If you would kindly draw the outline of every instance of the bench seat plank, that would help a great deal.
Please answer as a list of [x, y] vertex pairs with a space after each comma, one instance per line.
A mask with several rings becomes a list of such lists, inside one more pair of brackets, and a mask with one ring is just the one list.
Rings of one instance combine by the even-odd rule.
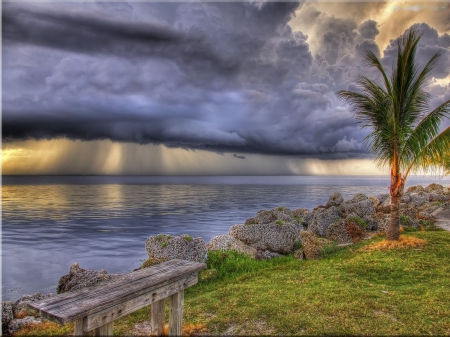
[[66, 324], [73, 321], [105, 310], [116, 306], [174, 282], [182, 278], [198, 272], [206, 268], [206, 264], [182, 260], [171, 260], [155, 266], [136, 271], [125, 275], [116, 280], [104, 282], [94, 286], [62, 294], [39, 301], [27, 303], [31, 308], [39, 312], [43, 317], [61, 324]]
[[169, 284], [140, 296], [124, 302], [111, 308], [105, 310], [88, 316], [84, 319], [84, 331], [88, 331], [101, 326], [149, 305], [159, 301], [179, 292], [191, 286], [195, 285], [198, 281], [198, 277], [197, 273], [194, 273]]

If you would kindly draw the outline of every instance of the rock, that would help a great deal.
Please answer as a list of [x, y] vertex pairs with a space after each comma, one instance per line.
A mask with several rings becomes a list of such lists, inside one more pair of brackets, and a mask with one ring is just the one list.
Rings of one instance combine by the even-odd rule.
[[255, 219], [255, 223], [260, 224], [266, 224], [274, 222], [276, 219], [277, 221], [277, 217], [275, 214], [272, 210], [260, 210], [262, 211], [258, 211], [254, 218]]
[[383, 201], [376, 209], [377, 212], [388, 213], [390, 213], [391, 209], [390, 204], [390, 197], [389, 197]]
[[376, 213], [375, 207], [373, 201], [368, 199], [365, 199], [365, 200], [349, 204], [343, 205], [341, 206], [344, 212], [347, 213], [355, 213], [359, 216], [362, 217], [370, 215]]
[[337, 221], [329, 225], [326, 232], [326, 238], [333, 241], [337, 242], [338, 244], [349, 243], [353, 243], [352, 239], [348, 233], [347, 228], [347, 221], [343, 219], [338, 221]]
[[362, 217], [362, 219], [367, 225], [365, 229], [367, 231], [377, 231], [379, 225], [378, 221], [377, 221], [371, 217], [372, 215], [370, 216], [366, 216]]
[[20, 319], [14, 319], [11, 321], [10, 322], [8, 328], [9, 333], [12, 333], [20, 329], [22, 326], [30, 324], [37, 324], [42, 323], [42, 319], [33, 317], [34, 316], [27, 316], [27, 317]]
[[450, 203], [446, 203], [442, 205], [432, 213], [431, 212], [431, 216], [439, 218], [450, 218]]
[[296, 219], [285, 213], [284, 212], [274, 211], [276, 218], [275, 222], [280, 221], [284, 224], [288, 224], [286, 223], [293, 224], [298, 224], [298, 222]]
[[329, 199], [326, 205], [326, 208], [329, 208], [333, 206], [339, 206], [344, 200], [341, 194], [342, 193], [334, 192], [329, 198]]
[[243, 225], [238, 224], [233, 226], [229, 229], [229, 235], [259, 250], [268, 250], [279, 253], [286, 254], [292, 251], [294, 243], [298, 236], [301, 230], [293, 224], [286, 224], [282, 225], [275, 223], [265, 224]]
[[370, 200], [373, 202], [375, 209], [380, 205], [380, 201], [375, 197], [371, 197], [373, 196], [369, 197], [369, 201]]
[[2, 301], [2, 332], [4, 333], [8, 331], [8, 328], [9, 324], [13, 319], [14, 318], [13, 313], [13, 303], [15, 302], [9, 301]]
[[420, 206], [429, 201], [429, 194], [425, 192], [417, 192], [419, 193], [411, 194], [411, 202], [416, 206]]
[[435, 211], [439, 208], [441, 204], [429, 203], [427, 203], [421, 207], [421, 209], [418, 214], [418, 217], [421, 218], [426, 218], [428, 219], [433, 217], [432, 214]]
[[293, 216], [293, 212], [287, 207], [278, 207], [278, 208], [271, 210], [273, 211], [279, 213], [277, 212], [282, 213], [291, 217]]
[[435, 193], [433, 192], [429, 194], [429, 201], [432, 202], [444, 202], [450, 200], [450, 196], [445, 194]]
[[151, 267], [167, 261], [167, 259], [163, 258], [158, 259], [154, 258], [148, 258], [148, 259], [144, 261], [140, 267], [133, 270], [134, 271], [140, 270], [142, 269]]
[[60, 278], [59, 283], [57, 289], [58, 294], [91, 286], [101, 282], [117, 279], [121, 275], [112, 274], [108, 274], [106, 270], [103, 269], [99, 271], [95, 270], [87, 270], [79, 267], [78, 263], [74, 262], [70, 268], [69, 274], [65, 275]]
[[402, 226], [412, 227], [413, 228], [419, 228], [418, 210], [416, 208], [412, 207], [407, 207], [400, 209], [400, 222]]
[[390, 195], [388, 194], [381, 194], [376, 197], [379, 201], [380, 204], [382, 204], [385, 200], [390, 199]]
[[440, 185], [441, 184], [432, 183], [424, 189], [425, 192], [430, 193], [434, 192], [435, 193], [443, 193], [444, 189], [444, 186]]
[[322, 254], [323, 249], [325, 245], [330, 243], [330, 241], [322, 238], [318, 238], [313, 232], [309, 231], [302, 231], [300, 235], [303, 246], [303, 254], [306, 259], [320, 259]]
[[368, 199], [368, 197], [366, 195], [359, 193], [355, 195], [354, 195], [352, 199], [351, 198], [352, 203], [357, 203]]
[[237, 239], [229, 235], [220, 235], [212, 238], [210, 242], [207, 246], [207, 251], [226, 250], [234, 250], [248, 255], [254, 258], [256, 257], [258, 252], [256, 248], [252, 247]]
[[401, 202], [404, 203], [408, 203], [412, 201], [412, 198], [410, 194], [404, 194], [401, 199]]
[[285, 207], [280, 207], [269, 210], [262, 210], [257, 213], [254, 218], [254, 224], [268, 224], [274, 222], [278, 220], [288, 223], [299, 223], [294, 217], [293, 212], [289, 208]]
[[381, 233], [385, 233], [390, 224], [390, 214], [386, 214], [382, 213], [379, 212], [372, 216], [378, 223], [378, 227], [377, 232]]
[[412, 186], [407, 189], [406, 193], [411, 194], [409, 193], [414, 193], [423, 192], [424, 190], [424, 188], [420, 185], [416, 185], [418, 186]]
[[292, 212], [292, 216], [295, 217], [302, 219], [306, 216], [305, 215], [309, 213], [309, 210], [305, 208], [298, 208]]
[[315, 235], [325, 237], [328, 226], [338, 220], [343, 216], [341, 211], [334, 206], [330, 208], [326, 209], [321, 209], [317, 210], [311, 223], [308, 227], [308, 230], [313, 232]]
[[13, 312], [14, 318], [16, 318], [20, 319], [25, 317], [29, 315], [29, 314], [27, 310], [27, 303], [37, 301], [53, 296], [53, 294], [44, 294], [40, 292], [38, 292], [31, 295], [24, 295], [14, 302], [13, 307]]
[[314, 218], [315, 212], [309, 212], [305, 214], [302, 220], [302, 225], [306, 227], [308, 227], [312, 222]]
[[282, 255], [278, 253], [267, 250], [263, 251], [262, 250], [258, 250], [258, 251], [255, 258], [258, 260], [266, 260], [283, 256], [284, 255]]
[[255, 219], [256, 218], [248, 218], [250, 219], [246, 219], [245, 223], [246, 225], [255, 224], [257, 223]]
[[[194, 238], [188, 235], [173, 236], [165, 234], [160, 234], [156, 236], [150, 236], [146, 241], [146, 250], [149, 258], [164, 259], [170, 260], [177, 259], [187, 260], [197, 262], [203, 262], [207, 251], [206, 244], [202, 237]], [[255, 226], [253, 225], [242, 225], [245, 226]]]
[[347, 226], [346, 226], [348, 234], [352, 239], [353, 243], [359, 242], [360, 241], [366, 236], [365, 231], [357, 222], [351, 220], [347, 222]]
[[306, 258], [304, 253], [303, 250], [304, 249], [298, 249], [293, 252], [293, 257], [299, 260], [302, 260]]

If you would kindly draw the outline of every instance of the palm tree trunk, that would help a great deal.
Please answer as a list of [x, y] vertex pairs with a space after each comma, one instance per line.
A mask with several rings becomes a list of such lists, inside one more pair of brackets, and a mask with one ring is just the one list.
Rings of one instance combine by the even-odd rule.
[[399, 208], [400, 204], [401, 197], [400, 197], [396, 195], [391, 196], [391, 202], [390, 206], [391, 210], [390, 215], [390, 223], [388, 228], [386, 232], [386, 239], [389, 240], [399, 240], [400, 230]]
[[395, 174], [391, 173], [390, 199], [390, 206], [391, 210], [390, 215], [390, 223], [388, 228], [386, 232], [386, 240], [399, 240], [400, 232], [400, 210], [399, 212], [401, 198], [402, 198], [404, 186], [404, 182], [405, 182], [400, 173]]

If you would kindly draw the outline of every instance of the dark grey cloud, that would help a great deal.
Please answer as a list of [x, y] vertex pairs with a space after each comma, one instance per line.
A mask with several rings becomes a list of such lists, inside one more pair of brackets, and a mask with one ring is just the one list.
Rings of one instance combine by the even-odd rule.
[[[422, 35], [418, 45], [416, 57], [419, 65], [422, 69], [431, 57], [438, 52], [443, 53], [437, 65], [431, 73], [431, 76], [438, 78], [446, 78], [450, 73], [450, 52], [448, 43], [449, 39], [449, 34], [444, 34], [440, 36], [436, 30], [425, 23], [415, 24], [410, 28], [417, 29]], [[384, 53], [383, 63], [390, 66], [395, 60], [398, 48], [398, 38], [392, 40]]]
[[[347, 107], [341, 107], [335, 96], [336, 90], [351, 88], [358, 73], [374, 74], [373, 70], [364, 68], [363, 57], [366, 48], [382, 55], [374, 40], [378, 32], [376, 21], [369, 20], [358, 25], [355, 20], [337, 18], [314, 12], [314, 24], [318, 26], [315, 38], [322, 42], [315, 54], [310, 51], [310, 38], [301, 32], [293, 32], [288, 23], [302, 4], [269, 2], [261, 3], [110, 3], [39, 3], [25, 6], [13, 3], [3, 4], [3, 141], [63, 138], [85, 140], [108, 139], [119, 142], [163, 144], [167, 146], [235, 153], [234, 157], [243, 159], [241, 153], [255, 153], [300, 155], [324, 158], [352, 158], [366, 156], [362, 141], [366, 133], [360, 131]], [[419, 55], [423, 59], [435, 50], [449, 47], [449, 35], [440, 35], [427, 25]], [[385, 62], [390, 63], [395, 44], [394, 40], [385, 52]], [[446, 94], [436, 86], [430, 88], [440, 93], [437, 99], [441, 100]]]
[[377, 27], [377, 22], [373, 20], [368, 20], [359, 25], [358, 30], [362, 38], [367, 39], [373, 40], [379, 33], [379, 31]]

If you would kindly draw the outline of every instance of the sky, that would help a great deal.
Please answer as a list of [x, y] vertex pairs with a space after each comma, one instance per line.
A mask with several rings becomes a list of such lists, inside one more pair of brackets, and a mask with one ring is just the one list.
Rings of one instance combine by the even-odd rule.
[[[431, 107], [450, 99], [450, 2], [393, 1], [384, 2], [209, 2], [58, 2], [2, 2], [2, 174], [51, 174], [256, 175], [362, 175], [385, 174], [386, 170], [375, 166], [363, 142], [368, 131], [357, 125], [351, 108], [337, 99], [336, 92], [340, 90], [357, 90], [354, 79], [361, 74], [379, 80], [378, 73], [364, 65], [364, 52], [369, 49], [381, 58], [384, 66], [389, 70], [396, 55], [397, 39], [413, 26], [423, 33], [417, 53], [419, 64], [423, 64], [437, 51], [444, 52], [426, 87], [432, 96]], [[442, 128], [450, 125], [447, 119]]]

